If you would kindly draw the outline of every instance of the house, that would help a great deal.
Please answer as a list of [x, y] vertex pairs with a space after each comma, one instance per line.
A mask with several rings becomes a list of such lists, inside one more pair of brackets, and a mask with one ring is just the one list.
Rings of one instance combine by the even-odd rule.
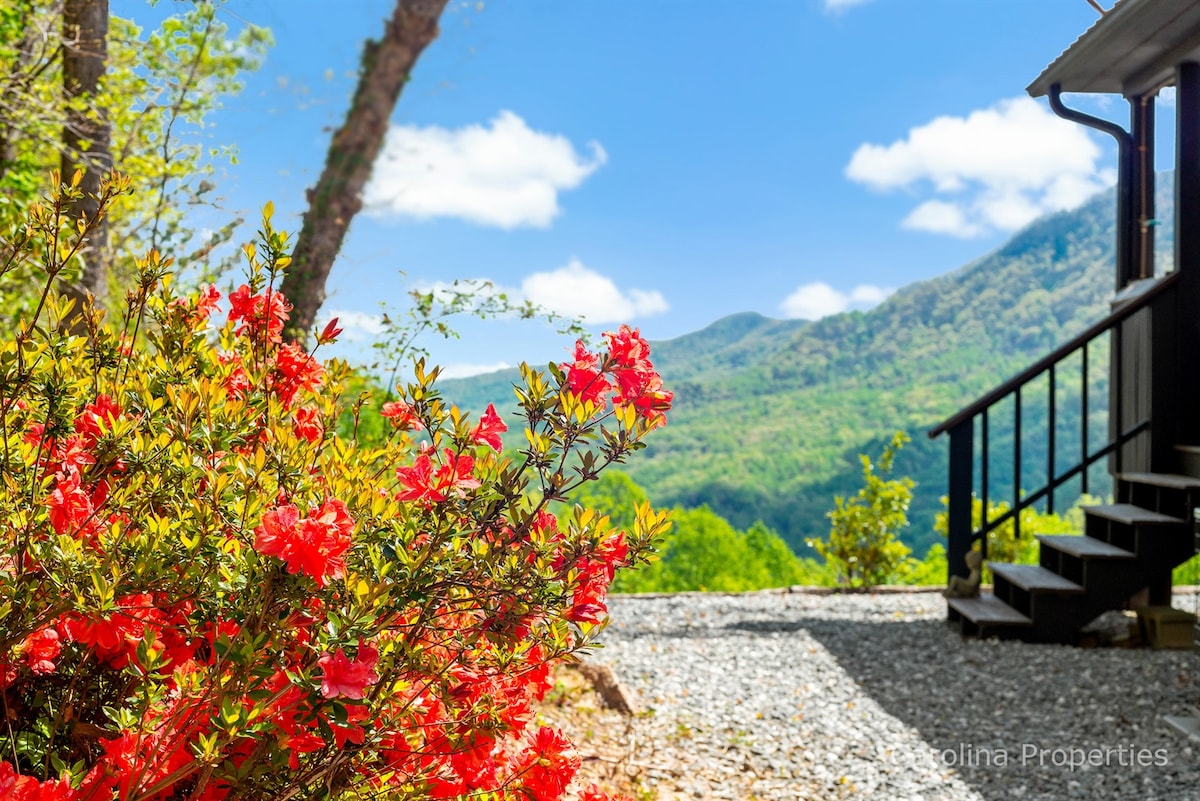
[[[1087, 508], [1085, 536], [1041, 536], [1039, 565], [992, 564], [995, 589], [976, 598], [950, 599], [949, 618], [967, 634], [998, 634], [1036, 641], [1071, 642], [1081, 627], [1105, 610], [1124, 607], [1133, 595], [1148, 590], [1151, 605], [1168, 605], [1171, 598], [1171, 569], [1196, 553], [1193, 511], [1200, 503], [1200, 407], [1200, 146], [1200, 4], [1192, 0], [1121, 0], [1043, 71], [1027, 89], [1033, 97], [1046, 96], [1057, 115], [1115, 138], [1119, 153], [1116, 220], [1115, 294], [1111, 314], [933, 429], [929, 436], [949, 436], [948, 557], [951, 575], [966, 575], [965, 554], [973, 547], [987, 548], [987, 532], [1012, 521], [1019, 537], [1020, 511], [1034, 506], [1054, 511], [1055, 496], [1071, 490], [1112, 495], [1116, 503]], [[1155, 100], [1166, 86], [1176, 90], [1175, 247], [1173, 270], [1154, 275]], [[1127, 127], [1070, 108], [1062, 93], [1108, 93], [1122, 95], [1130, 107]], [[1034, 431], [1022, 426], [1022, 407], [1038, 392], [1049, 422]], [[989, 498], [989, 473], [1011, 475], [1016, 497]], [[1082, 429], [1071, 433], [1075, 452], [1064, 455], [1060, 433], [1067, 417]], [[1042, 459], [1043, 486], [1027, 486], [1030, 459]], [[1094, 421], [1096, 398], [1108, 397], [1108, 431]], [[1089, 479], [1107, 466], [1112, 486], [1089, 486]], [[989, 501], [1010, 503], [1010, 510], [987, 520]], [[1060, 409], [1060, 397], [1077, 397], [1080, 408]], [[1006, 446], [997, 448], [997, 429], [1003, 429]]]

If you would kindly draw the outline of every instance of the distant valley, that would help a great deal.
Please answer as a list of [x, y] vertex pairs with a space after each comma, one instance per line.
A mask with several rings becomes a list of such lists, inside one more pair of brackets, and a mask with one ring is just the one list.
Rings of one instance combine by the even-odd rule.
[[[824, 536], [834, 495], [852, 493], [860, 481], [859, 453], [877, 454], [895, 430], [906, 430], [913, 439], [897, 459], [896, 472], [917, 480], [908, 542], [919, 554], [938, 539], [932, 524], [946, 490], [946, 440], [929, 441], [926, 430], [1104, 315], [1113, 292], [1113, 196], [1109, 191], [1074, 210], [1045, 217], [1025, 228], [998, 250], [944, 276], [905, 286], [872, 311], [845, 313], [815, 321], [773, 320], [754, 313], [735, 314], [692, 334], [653, 344], [653, 358], [677, 399], [669, 424], [624, 468], [658, 506], [709, 507], [741, 529], [760, 519], [803, 554], [805, 537]], [[491, 401], [515, 406], [511, 387], [518, 374], [513, 370], [443, 383], [446, 396], [463, 407], [478, 410]], [[1173, 237], [1171, 197], [1160, 191], [1157, 250], [1169, 259]], [[1036, 430], [1040, 406], [1035, 398], [1025, 410], [1027, 425]], [[999, 477], [991, 492], [1011, 492], [1012, 478]], [[1103, 415], [1104, 397], [1097, 397], [1092, 414]], [[1022, 483], [1036, 479], [1035, 465]]]

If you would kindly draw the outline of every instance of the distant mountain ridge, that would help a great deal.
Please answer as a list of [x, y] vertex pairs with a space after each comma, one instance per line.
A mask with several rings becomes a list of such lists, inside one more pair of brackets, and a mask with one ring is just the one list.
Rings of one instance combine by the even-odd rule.
[[[761, 519], [803, 553], [805, 538], [826, 535], [834, 495], [854, 492], [861, 474], [857, 453], [876, 455], [894, 430], [906, 430], [913, 439], [896, 462], [896, 471], [917, 479], [908, 540], [920, 551], [937, 539], [931, 524], [946, 488], [946, 441], [928, 441], [926, 430], [1105, 315], [1113, 292], [1114, 199], [1110, 190], [1076, 209], [1047, 216], [1027, 226], [996, 251], [946, 275], [904, 286], [871, 311], [843, 313], [816, 321], [776, 320], [751, 312], [728, 316], [697, 332], [652, 344], [653, 358], [677, 398], [669, 423], [625, 468], [658, 505], [708, 506], [742, 529]], [[512, 402], [516, 370], [443, 383], [446, 396], [467, 409]], [[1165, 191], [1159, 193], [1158, 253], [1169, 254], [1173, 238], [1172, 197]], [[1036, 465], [1021, 480], [1028, 487], [1036, 477]], [[1011, 487], [1012, 479], [999, 478], [995, 491]], [[1092, 413], [1103, 413], [1104, 398], [1096, 399]], [[1035, 402], [1027, 426], [1038, 426]], [[1171, 186], [1170, 176], [1160, 178], [1160, 186]]]

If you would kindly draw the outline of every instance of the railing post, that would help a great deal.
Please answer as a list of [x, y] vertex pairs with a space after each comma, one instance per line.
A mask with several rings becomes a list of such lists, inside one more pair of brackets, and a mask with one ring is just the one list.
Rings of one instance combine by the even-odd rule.
[[949, 431], [950, 439], [947, 522], [948, 526], [947, 559], [949, 576], [967, 577], [969, 572], [965, 558], [972, 545], [973, 441], [974, 421], [969, 418], [959, 423]]

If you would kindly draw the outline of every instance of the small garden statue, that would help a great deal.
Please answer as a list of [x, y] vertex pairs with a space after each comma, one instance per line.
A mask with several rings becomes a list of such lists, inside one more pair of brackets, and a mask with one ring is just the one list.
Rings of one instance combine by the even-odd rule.
[[982, 553], [978, 550], [971, 550], [965, 555], [964, 559], [970, 571], [968, 577], [952, 576], [943, 595], [947, 598], [971, 598], [978, 597], [980, 593], [981, 575], [981, 569], [983, 560]]

